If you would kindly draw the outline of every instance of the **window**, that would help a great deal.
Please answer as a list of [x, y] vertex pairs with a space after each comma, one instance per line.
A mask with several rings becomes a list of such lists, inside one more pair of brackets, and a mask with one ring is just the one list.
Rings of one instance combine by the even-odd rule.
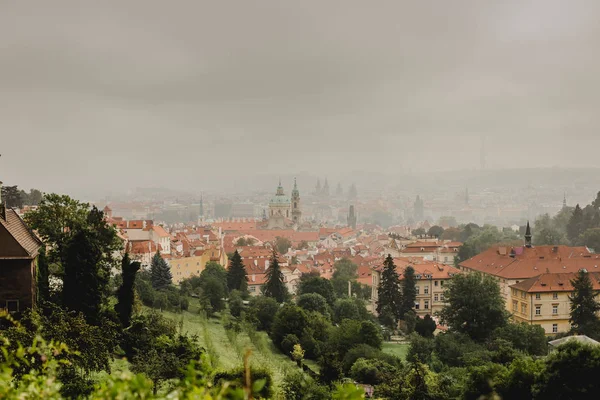
[[415, 302], [415, 308], [417, 311], [420, 307], [420, 303], [419, 302]]
[[417, 286], [415, 286], [417, 296], [418, 295], [420, 294], [420, 288], [417, 284]]
[[424, 294], [429, 294], [429, 288], [430, 287], [426, 286], [424, 288]]
[[521, 298], [525, 299], [526, 297], [526, 292], [521, 292]]
[[429, 309], [429, 302], [430, 301], [426, 300], [424, 302], [424, 309]]
[[516, 289], [511, 289], [512, 296], [516, 296], [517, 294], [517, 293]]
[[438, 294], [435, 294], [434, 296], [434, 300], [436, 303], [439, 299], [439, 298]]
[[440, 294], [440, 301], [442, 301], [443, 303], [444, 299], [444, 294]]
[[6, 308], [9, 313], [14, 313], [19, 312], [19, 300], [7, 300], [6, 303]]
[[541, 305], [536, 305], [535, 308], [535, 315], [541, 315]]
[[535, 300], [539, 300], [541, 299], [541, 295], [540, 293], [536, 293], [535, 298], [537, 299]]
[[558, 313], [558, 305], [556, 304], [552, 306], [552, 313], [553, 315], [557, 315]]
[[515, 311], [517, 311], [518, 303], [515, 299], [513, 302], [513, 311], [517, 312]]
[[557, 333], [558, 331], [558, 324], [553, 324], [552, 327], [552, 333]]
[[553, 299], [558, 299], [558, 293], [554, 292], [556, 293], [553, 293]]
[[256, 291], [256, 287], [254, 286], [249, 286], [248, 289], [250, 292], [254, 292]]
[[440, 286], [443, 286], [444, 285], [444, 281], [440, 281]]
[[437, 288], [438, 284], [438, 281], [436, 281], [438, 280], [434, 281], [434, 286], [436, 286]]
[[448, 262], [448, 258], [446, 255], [444, 258], [444, 262]]
[[527, 310], [527, 305], [523, 303], [521, 303], [521, 312], [522, 314], [526, 314]]

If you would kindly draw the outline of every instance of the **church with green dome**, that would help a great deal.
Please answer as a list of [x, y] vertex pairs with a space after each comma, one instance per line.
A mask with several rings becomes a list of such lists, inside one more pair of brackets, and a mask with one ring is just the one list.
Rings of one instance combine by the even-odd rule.
[[286, 195], [280, 180], [275, 196], [271, 198], [269, 203], [268, 224], [268, 229], [286, 229], [296, 227], [300, 224], [301, 219], [300, 196], [296, 180], [294, 180], [294, 186], [291, 198]]

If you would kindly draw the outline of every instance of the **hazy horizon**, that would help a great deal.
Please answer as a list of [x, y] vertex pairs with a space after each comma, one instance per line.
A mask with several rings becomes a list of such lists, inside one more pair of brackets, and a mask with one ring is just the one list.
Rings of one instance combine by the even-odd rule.
[[600, 3], [591, 1], [438, 2], [403, 2], [307, 1], [282, 4], [278, 1], [107, 1], [92, 3], [53, 1], [3, 3], [0, 14], [0, 114], [2, 125], [0, 180], [24, 188], [81, 193], [121, 192], [134, 187], [161, 187], [197, 191], [205, 187], [231, 187], [249, 177], [299, 176], [329, 178], [349, 184], [354, 174], [413, 175], [443, 171], [472, 171], [480, 168], [483, 145], [487, 170], [526, 168], [600, 168], [600, 160], [597, 156], [600, 96], [598, 43], [600, 26], [596, 21]]

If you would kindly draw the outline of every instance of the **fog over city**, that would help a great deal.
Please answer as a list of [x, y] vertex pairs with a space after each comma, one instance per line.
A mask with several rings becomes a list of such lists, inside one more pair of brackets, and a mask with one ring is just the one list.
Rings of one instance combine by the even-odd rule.
[[58, 1], [4, 2], [0, 7], [0, 100], [2, 181], [28, 188], [84, 194], [148, 186], [196, 190], [206, 187], [227, 189], [259, 179], [262, 188], [274, 188], [273, 177], [300, 175], [312, 185], [317, 176], [338, 179], [347, 185], [358, 179], [440, 171], [464, 171], [524, 168], [598, 168], [600, 90], [598, 44], [600, 2], [596, 1], [376, 1], [111, 1], [91, 2]]

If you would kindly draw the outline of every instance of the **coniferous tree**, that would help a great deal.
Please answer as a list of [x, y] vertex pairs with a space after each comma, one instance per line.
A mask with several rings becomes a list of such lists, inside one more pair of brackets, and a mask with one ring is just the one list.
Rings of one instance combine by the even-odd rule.
[[414, 268], [411, 266], [407, 266], [403, 274], [405, 278], [401, 281], [402, 287], [402, 300], [400, 310], [400, 315], [402, 316], [406, 313], [412, 311], [415, 304], [416, 296], [416, 281]]
[[151, 281], [153, 288], [158, 290], [166, 288], [172, 284], [172, 275], [169, 267], [165, 260], [161, 256], [158, 249], [151, 262], [151, 266], [150, 270], [151, 276]]
[[63, 289], [62, 294], [63, 304], [66, 308], [83, 313], [88, 323], [95, 324], [99, 322], [99, 315], [102, 306], [107, 300], [107, 291], [111, 268], [113, 267], [113, 259], [112, 254], [121, 246], [113, 227], [106, 224], [103, 213], [94, 206], [87, 214], [85, 221], [75, 227], [74, 231], [63, 250]]
[[247, 272], [244, 266], [242, 259], [237, 250], [236, 250], [231, 258], [229, 268], [227, 272], [227, 285], [230, 291], [233, 290], [238, 290], [242, 292], [247, 292], [248, 281]]
[[575, 244], [579, 236], [579, 235], [583, 233], [583, 229], [584, 219], [583, 211], [579, 205], [577, 204], [568, 223], [566, 228], [568, 237], [572, 244]]
[[49, 275], [49, 270], [48, 259], [46, 253], [45, 246], [41, 246], [40, 252], [38, 256], [37, 273], [37, 293], [38, 291], [37, 299], [38, 303], [42, 303], [50, 300]]
[[596, 336], [600, 331], [598, 330], [600, 323], [596, 314], [600, 309], [600, 305], [595, 299], [595, 294], [592, 283], [588, 273], [584, 270], [580, 270], [575, 279], [571, 281], [574, 289], [572, 296], [569, 297], [571, 302], [571, 315], [570, 320], [573, 332], [590, 336]]
[[270, 265], [266, 272], [266, 281], [263, 290], [263, 294], [268, 297], [272, 297], [280, 303], [284, 302], [288, 296], [288, 291], [284, 281], [284, 277], [279, 264], [277, 254], [274, 249], [272, 255], [270, 262]]
[[403, 315], [400, 312], [402, 299], [401, 296], [399, 276], [396, 270], [396, 267], [391, 256], [389, 253], [384, 262], [384, 268], [381, 277], [381, 281], [378, 290], [377, 312], [381, 315], [389, 315], [390, 313], [394, 315], [397, 320]]
[[142, 265], [138, 262], [131, 262], [128, 252], [124, 254], [121, 264], [121, 270], [122, 282], [117, 291], [117, 297], [118, 301], [115, 306], [115, 310], [118, 314], [123, 327], [127, 327], [130, 325], [135, 295], [134, 291], [136, 274]]

